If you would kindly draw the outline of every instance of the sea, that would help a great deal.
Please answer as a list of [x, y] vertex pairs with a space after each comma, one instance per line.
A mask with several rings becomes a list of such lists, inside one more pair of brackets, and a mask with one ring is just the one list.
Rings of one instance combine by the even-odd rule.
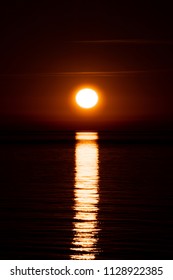
[[141, 259], [145, 260], [173, 259], [173, 141], [162, 136], [153, 138], [139, 133], [132, 136], [128, 133], [87, 131], [77, 131], [73, 132], [31, 132], [9, 135], [0, 138], [0, 259], [5, 260], [51, 260], [120, 260]]

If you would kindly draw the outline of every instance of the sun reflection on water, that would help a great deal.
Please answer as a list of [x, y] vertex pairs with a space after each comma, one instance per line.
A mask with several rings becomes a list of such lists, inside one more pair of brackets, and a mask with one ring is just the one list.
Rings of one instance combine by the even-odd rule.
[[99, 193], [98, 190], [99, 170], [98, 161], [98, 145], [96, 141], [98, 138], [98, 133], [93, 133], [84, 132], [82, 133], [76, 133], [76, 139], [77, 141], [75, 149], [75, 177], [74, 200], [74, 208], [75, 214], [74, 218], [73, 231], [74, 233], [71, 251], [72, 249], [71, 259], [78, 260], [90, 260], [94, 259], [99, 250], [97, 243], [98, 243], [98, 236], [99, 228], [97, 220], [98, 212]]

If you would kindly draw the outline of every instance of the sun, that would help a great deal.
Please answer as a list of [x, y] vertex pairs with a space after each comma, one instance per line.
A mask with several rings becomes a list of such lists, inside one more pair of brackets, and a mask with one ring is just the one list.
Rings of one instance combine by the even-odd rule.
[[98, 100], [98, 96], [96, 92], [92, 89], [88, 88], [83, 88], [85, 89], [81, 89], [76, 95], [76, 101], [79, 106], [83, 108], [88, 109], [93, 107], [97, 104]]

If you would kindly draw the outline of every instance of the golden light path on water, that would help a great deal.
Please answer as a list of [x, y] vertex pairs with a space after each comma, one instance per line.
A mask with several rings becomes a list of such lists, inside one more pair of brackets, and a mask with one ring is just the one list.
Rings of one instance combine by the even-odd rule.
[[97, 245], [98, 241], [98, 235], [99, 229], [97, 220], [98, 212], [99, 193], [98, 190], [99, 173], [98, 158], [98, 144], [96, 140], [98, 139], [98, 133], [85, 132], [81, 133], [77, 132], [76, 135], [76, 139], [77, 141], [75, 149], [75, 178], [74, 201], [74, 208], [75, 214], [74, 218], [73, 231], [74, 234], [71, 249], [73, 252], [70, 259], [79, 260], [90, 260], [94, 259], [99, 250]]

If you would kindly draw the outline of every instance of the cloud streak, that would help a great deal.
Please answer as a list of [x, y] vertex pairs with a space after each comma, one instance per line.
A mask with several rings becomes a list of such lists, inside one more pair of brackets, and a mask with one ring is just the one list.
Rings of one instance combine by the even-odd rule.
[[124, 44], [124, 45], [128, 44], [135, 45], [173, 45], [173, 41], [171, 40], [153, 40], [135, 39], [131, 40], [133, 39], [125, 40], [122, 39], [118, 40], [87, 40], [73, 41], [74, 43], [85, 44], [111, 44], [120, 45]]
[[135, 70], [130, 70], [110, 71], [83, 71], [73, 72], [75, 71], [67, 72], [58, 72], [38, 73], [31, 73], [19, 74], [21, 73], [15, 74], [4, 74], [0, 75], [0, 79], [7, 78], [31, 78], [35, 78], [54, 77], [72, 77], [81, 76], [108, 77], [125, 76], [136, 75], [140, 75], [150, 73], [160, 73], [173, 72], [173, 68], [170, 68], [166, 69], [163, 68], [159, 69], [155, 69]]

